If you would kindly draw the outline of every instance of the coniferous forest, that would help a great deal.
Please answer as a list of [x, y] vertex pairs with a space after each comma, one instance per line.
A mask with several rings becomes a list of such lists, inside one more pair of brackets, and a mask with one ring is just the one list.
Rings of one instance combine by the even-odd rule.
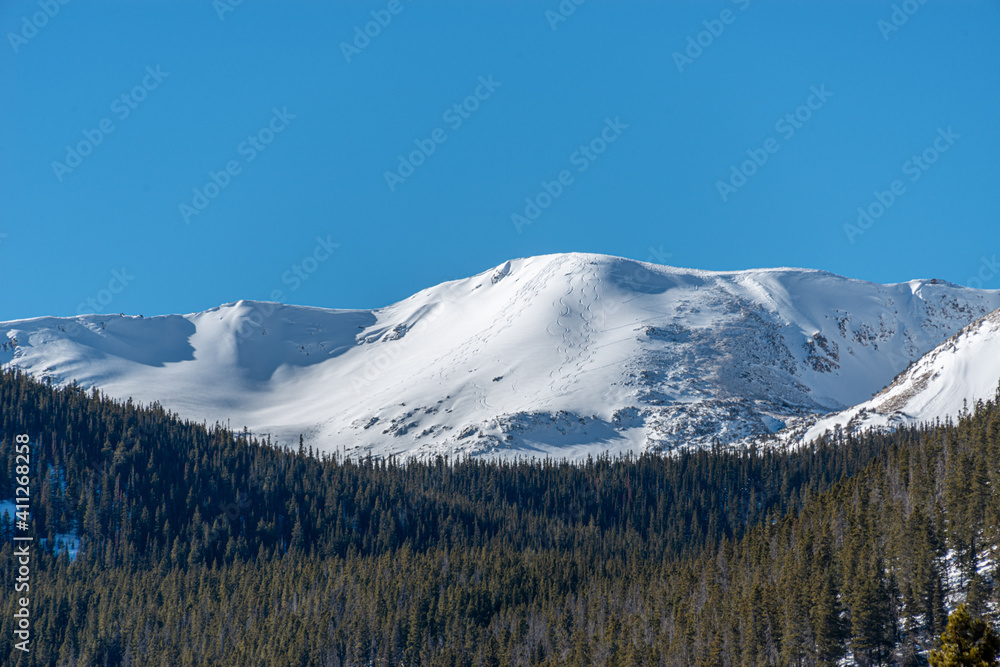
[[[31, 531], [31, 652], [18, 651], [9, 625], [16, 609], [14, 525], [5, 519], [0, 526], [4, 624], [0, 653], [10, 665], [291, 665], [667, 665], [686, 666], [827, 665], [924, 665], [948, 625], [948, 611], [964, 602], [968, 618], [996, 626], [1000, 589], [1000, 407], [993, 401], [972, 406], [954, 422], [821, 441], [795, 451], [689, 451], [669, 457], [599, 458], [582, 463], [539, 462], [344, 460], [303, 449], [287, 450], [247, 433], [184, 422], [156, 405], [144, 409], [74, 387], [56, 389], [17, 372], [0, 373], [0, 499], [11, 499], [16, 482], [15, 434], [30, 435]], [[54, 548], [57, 534], [78, 534], [82, 546], [75, 558]]]

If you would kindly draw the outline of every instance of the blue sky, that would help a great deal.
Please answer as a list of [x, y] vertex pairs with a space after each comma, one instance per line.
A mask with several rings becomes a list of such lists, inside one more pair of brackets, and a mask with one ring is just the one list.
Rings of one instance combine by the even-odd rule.
[[514, 257], [569, 251], [597, 252], [708, 270], [802, 265], [884, 283], [922, 277], [1000, 289], [994, 255], [1000, 253], [1000, 56], [1000, 4], [994, 1], [714, 2], [454, 2], [410, 0], [368, 2], [206, 1], [6, 0], [0, 6], [0, 320], [91, 311], [155, 314], [196, 311], [244, 298], [333, 307], [381, 307], [441, 281], [474, 274]]

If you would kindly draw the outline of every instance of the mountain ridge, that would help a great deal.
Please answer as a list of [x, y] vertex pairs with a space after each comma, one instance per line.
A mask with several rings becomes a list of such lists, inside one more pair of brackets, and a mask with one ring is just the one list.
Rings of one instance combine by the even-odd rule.
[[301, 435], [317, 448], [355, 454], [420, 456], [441, 453], [579, 457], [598, 452], [666, 451], [681, 446], [747, 442], [863, 402], [915, 360], [977, 318], [1000, 307], [1000, 291], [971, 289], [931, 278], [881, 286], [815, 269], [776, 268], [741, 271], [709, 271], [663, 266], [603, 255], [570, 253], [509, 260], [476, 275], [430, 287], [381, 309], [326, 309], [243, 299], [196, 313], [142, 317], [90, 315], [67, 318], [34, 318], [0, 323], [0, 362], [61, 383], [73, 381], [143, 402], [157, 401], [187, 418], [238, 423], [291, 444]]
[[938, 419], [957, 416], [979, 400], [989, 400], [996, 397], [1000, 378], [1000, 310], [995, 310], [977, 319], [917, 360], [894, 378], [892, 382], [869, 400], [839, 412], [819, 418], [802, 436], [802, 440], [809, 440], [833, 430], [855, 433], [871, 428], [892, 428], [929, 422]]

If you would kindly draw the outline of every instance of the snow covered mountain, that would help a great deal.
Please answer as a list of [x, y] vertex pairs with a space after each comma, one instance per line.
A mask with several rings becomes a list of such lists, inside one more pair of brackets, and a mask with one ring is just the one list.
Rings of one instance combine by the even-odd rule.
[[715, 272], [673, 268], [606, 256], [573, 253], [513, 260], [479, 275], [426, 289], [397, 304], [374, 310], [336, 310], [242, 301], [198, 313], [147, 318], [91, 315], [72, 318], [41, 318], [0, 323], [0, 362], [61, 383], [75, 380], [118, 397], [160, 403], [188, 418], [244, 426], [287, 443], [297, 443], [300, 432], [316, 448], [362, 454], [494, 453], [577, 458], [590, 453], [671, 449], [680, 445], [736, 442], [813, 422], [816, 415], [836, 412], [869, 399], [910, 364], [974, 320], [1000, 307], [1000, 291], [975, 290], [932, 279], [883, 286], [813, 270], [786, 269]]
[[803, 440], [809, 440], [838, 427], [848, 433], [871, 428], [893, 428], [957, 416], [962, 409], [971, 409], [976, 401], [994, 399], [1000, 380], [1000, 311], [994, 311], [974, 322], [924, 356], [902, 373], [886, 388], [869, 400], [843, 411], [820, 418], [803, 435]]

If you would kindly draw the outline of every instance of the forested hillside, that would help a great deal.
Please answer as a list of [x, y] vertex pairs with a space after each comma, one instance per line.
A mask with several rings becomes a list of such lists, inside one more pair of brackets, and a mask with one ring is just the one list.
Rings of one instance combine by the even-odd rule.
[[[860, 664], [920, 664], [947, 621], [947, 609], [966, 599], [973, 614], [994, 620], [998, 610], [997, 564], [1000, 560], [1000, 410], [994, 402], [981, 404], [954, 423], [839, 439], [794, 452], [717, 451], [572, 464], [439, 459], [402, 465], [384, 460], [347, 461], [282, 450], [247, 434], [182, 422], [156, 406], [144, 410], [74, 388], [53, 389], [21, 374], [0, 374], [0, 499], [14, 496], [14, 434], [29, 433], [32, 445], [32, 532], [52, 545], [56, 534], [77, 533], [83, 546], [76, 560], [32, 547], [32, 652], [17, 652], [10, 632], [0, 634], [0, 653], [17, 665], [340, 665], [383, 664], [497, 665], [530, 664], [800, 665], [833, 664], [850, 655]], [[3, 591], [14, 590], [13, 525], [0, 524]], [[4, 595], [5, 620], [15, 613], [15, 596]]]

